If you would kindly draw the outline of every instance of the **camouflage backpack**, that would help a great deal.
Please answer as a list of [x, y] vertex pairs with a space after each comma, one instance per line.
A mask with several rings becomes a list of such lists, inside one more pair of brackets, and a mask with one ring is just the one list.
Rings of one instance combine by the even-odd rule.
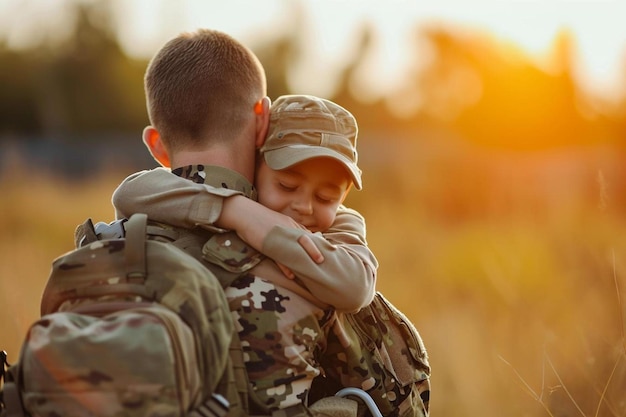
[[[378, 292], [370, 305], [353, 314], [338, 314], [333, 330], [329, 336], [327, 350], [321, 361], [325, 372], [314, 385], [313, 394], [316, 398], [331, 395], [338, 391], [338, 395], [349, 397], [363, 391], [370, 396], [362, 399], [372, 400], [382, 416], [389, 417], [428, 417], [429, 409], [430, 381], [430, 368], [426, 350], [418, 331], [405, 315]], [[372, 409], [368, 401], [360, 402], [359, 415], [364, 415]]]
[[229, 413], [228, 395], [219, 395], [221, 389], [235, 378], [229, 356], [234, 329], [227, 302], [219, 282], [199, 261], [175, 246], [146, 238], [147, 217], [137, 213], [124, 223], [125, 237], [99, 240], [92, 227], [84, 237], [84, 246], [55, 259], [42, 299], [41, 316], [30, 328], [21, 349], [19, 361], [6, 369], [3, 362], [4, 384], [0, 399], [0, 416], [5, 417], [32, 416], [50, 417], [97, 416], [106, 417], [169, 416], [218, 417]]

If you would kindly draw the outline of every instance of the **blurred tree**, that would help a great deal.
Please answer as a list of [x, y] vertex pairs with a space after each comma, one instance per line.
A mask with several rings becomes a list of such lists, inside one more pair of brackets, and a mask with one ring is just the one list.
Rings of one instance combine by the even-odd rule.
[[368, 103], [359, 102], [358, 96], [355, 92], [354, 79], [359, 67], [363, 65], [367, 55], [368, 51], [372, 48], [374, 35], [374, 29], [369, 24], [365, 23], [360, 28], [359, 40], [353, 61], [347, 63], [341, 72], [339, 79], [338, 88], [334, 95], [333, 99], [351, 111], [357, 119], [361, 130], [369, 131], [381, 129], [390, 131], [395, 128], [398, 128], [401, 121], [394, 118], [390, 112], [383, 99]]
[[76, 133], [85, 133], [91, 131], [124, 131], [141, 129], [146, 123], [147, 119], [143, 94], [143, 74], [147, 63], [130, 60], [122, 51], [112, 31], [108, 6], [104, 1], [81, 7], [75, 35], [53, 62], [48, 82], [59, 87], [59, 101], [67, 110], [66, 120], [58, 120], [60, 129]]
[[284, 36], [271, 43], [267, 43], [251, 47], [266, 70], [268, 89], [268, 94], [273, 101], [279, 96], [291, 93], [287, 81], [287, 72], [289, 67], [289, 63], [292, 62], [297, 49], [297, 45], [292, 37]]
[[52, 49], [41, 46], [18, 54], [5, 49], [0, 52], [0, 109], [0, 133], [29, 133], [34, 135], [67, 139], [80, 135], [82, 140], [90, 138], [85, 134], [94, 132], [111, 133], [141, 129], [147, 120], [143, 95], [143, 74], [147, 62], [130, 60], [120, 48], [114, 35], [110, 19], [110, 6], [107, 2], [76, 3], [78, 19], [73, 34], [65, 43]]
[[10, 133], [33, 133], [41, 130], [41, 123], [37, 115], [36, 102], [35, 98], [38, 93], [34, 80], [35, 76], [34, 72], [38, 65], [34, 56], [30, 54], [18, 53], [10, 50], [0, 45], [0, 135]]
[[[471, 31], [459, 32], [437, 28], [419, 32], [420, 42], [430, 45], [430, 55], [421, 50], [407, 50], [407, 54], [431, 56], [426, 67], [415, 68], [402, 91], [389, 91], [387, 96], [375, 102], [362, 103], [354, 90], [355, 73], [363, 66], [373, 43], [374, 29], [365, 23], [360, 29], [361, 40], [351, 58], [342, 69], [333, 99], [350, 109], [358, 118], [363, 131], [392, 133], [399, 137], [431, 137], [417, 133], [425, 128], [448, 132], [439, 138], [462, 137], [476, 143], [516, 149], [537, 149], [558, 145], [623, 142], [624, 115], [617, 112], [591, 120], [579, 110], [585, 99], [577, 88], [571, 70], [575, 45], [571, 35], [565, 32], [556, 40], [552, 56], [554, 63], [551, 71], [541, 69], [514, 46], [498, 44], [494, 39]], [[76, 22], [73, 35], [61, 45], [41, 47], [18, 53], [0, 45], [0, 136], [6, 137], [9, 133], [68, 138], [79, 135], [87, 138], [92, 133], [136, 132], [147, 123], [143, 92], [143, 75], [147, 62], [131, 59], [120, 49], [113, 28], [109, 2], [82, 2], [70, 3], [76, 10]], [[292, 92], [288, 80], [302, 58], [300, 53], [309, 41], [304, 30], [307, 17], [300, 8], [292, 6], [291, 30], [252, 46], [267, 70], [269, 93], [272, 98]], [[422, 104], [413, 114], [407, 111], [401, 119], [389, 110], [391, 100], [397, 105], [418, 101]], [[448, 134], [451, 128], [456, 130], [455, 135]]]

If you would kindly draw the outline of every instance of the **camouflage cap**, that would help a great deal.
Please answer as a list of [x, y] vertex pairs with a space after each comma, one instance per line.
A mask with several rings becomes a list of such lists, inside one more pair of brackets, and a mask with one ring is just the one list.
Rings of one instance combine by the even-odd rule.
[[308, 159], [319, 157], [330, 157], [342, 163], [349, 172], [355, 186], [359, 191], [362, 187], [361, 171], [357, 165], [358, 157], [356, 146], [358, 128], [356, 120], [352, 114], [342, 107], [331, 101], [308, 95], [285, 95], [280, 97], [272, 104], [269, 131], [264, 146], [260, 149], [269, 167], [275, 170], [281, 170]]

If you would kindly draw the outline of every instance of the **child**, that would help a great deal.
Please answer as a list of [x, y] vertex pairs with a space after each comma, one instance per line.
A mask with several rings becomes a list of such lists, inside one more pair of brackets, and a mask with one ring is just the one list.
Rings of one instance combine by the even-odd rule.
[[[352, 185], [361, 190], [361, 172], [357, 165], [356, 139], [358, 130], [355, 118], [343, 108], [329, 101], [310, 96], [282, 96], [271, 107], [269, 132], [258, 158], [256, 184], [260, 202], [293, 218], [310, 231], [275, 226], [261, 241], [248, 240], [255, 249], [284, 266], [289, 279], [263, 261], [249, 271], [272, 283], [281, 285], [315, 304], [344, 312], [356, 311], [370, 302], [374, 295], [377, 261], [366, 245], [364, 220], [357, 212], [342, 205]], [[216, 189], [205, 184], [204, 167], [190, 167], [171, 171], [201, 184], [182, 179], [162, 168], [132, 175], [119, 186], [113, 197], [117, 217], [126, 217], [135, 212], [145, 212], [153, 220], [188, 228], [197, 226], [211, 230], [230, 223], [231, 218], [245, 218], [246, 209], [241, 207], [255, 202], [240, 195], [231, 196], [221, 201], [215, 199]], [[281, 408], [293, 404], [294, 398], [306, 404], [306, 394], [319, 370], [312, 369], [294, 376], [300, 391], [277, 403], [273, 397], [283, 388], [276, 386], [276, 381], [258, 377], [256, 371], [269, 365], [289, 367], [291, 359], [302, 346], [295, 346], [278, 352], [267, 348], [268, 341], [251, 334], [249, 329], [254, 327], [254, 318], [251, 314], [246, 296], [248, 289], [235, 284], [224, 289], [240, 330], [249, 375], [256, 392], [269, 409]], [[207, 259], [217, 259], [221, 249], [238, 245], [236, 235], [221, 235], [216, 247], [205, 246]], [[232, 228], [246, 240], [251, 228], [244, 222]], [[325, 339], [310, 333], [312, 340], [302, 345], [325, 344]], [[297, 241], [313, 256], [305, 260]], [[215, 204], [222, 204], [220, 216], [214, 216], [213, 211]], [[256, 223], [262, 223], [258, 215], [247, 216]], [[273, 212], [264, 208], [266, 215]]]
[[[365, 224], [363, 220], [351, 222], [342, 204], [352, 185], [361, 190], [361, 172], [357, 165], [356, 140], [356, 122], [349, 112], [330, 101], [309, 96], [284, 96], [277, 99], [271, 108], [270, 129], [264, 145], [261, 149], [255, 179], [259, 203], [292, 218], [312, 232], [321, 233], [338, 247], [348, 242], [348, 236], [365, 235]], [[327, 340], [328, 347], [320, 359], [327, 377], [313, 389], [312, 396], [332, 395], [343, 386], [363, 389], [370, 393], [383, 415], [409, 416], [414, 417], [428, 415], [428, 401], [430, 393], [429, 368], [426, 352], [418, 332], [404, 315], [379, 294], [376, 300], [356, 314], [338, 314]], [[345, 271], [326, 269], [322, 258], [320, 272], [329, 273], [328, 278], [343, 281], [350, 280]], [[330, 299], [314, 286], [316, 277], [312, 275], [313, 283], [303, 284], [326, 303]], [[351, 297], [351, 292], [338, 294], [342, 297]], [[343, 233], [345, 237], [334, 236]]]

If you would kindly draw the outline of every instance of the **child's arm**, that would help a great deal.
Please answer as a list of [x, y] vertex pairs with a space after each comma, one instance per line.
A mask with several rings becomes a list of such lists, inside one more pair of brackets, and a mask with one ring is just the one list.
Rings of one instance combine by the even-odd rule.
[[[365, 221], [361, 215], [354, 210], [341, 206], [338, 211], [333, 225], [324, 233], [311, 233], [296, 223], [292, 225], [275, 220], [286, 217], [246, 198], [234, 197], [226, 199], [220, 220], [223, 227], [233, 230], [247, 243], [276, 262], [282, 264], [295, 275], [300, 283], [305, 287], [317, 298], [341, 311], [351, 312], [359, 309], [370, 303], [374, 295], [378, 262], [367, 246]], [[319, 251], [319, 259], [311, 255], [302, 239], [309, 241], [311, 246]], [[294, 246], [294, 242], [301, 243]]]
[[[164, 169], [156, 169], [131, 175], [114, 191], [113, 200], [117, 218], [125, 217], [138, 212], [145, 213], [153, 220], [184, 228], [201, 227], [211, 229], [217, 226], [236, 231], [248, 244], [294, 272], [305, 287], [317, 298], [341, 311], [354, 311], [369, 303], [373, 297], [377, 264], [376, 260], [367, 247], [365, 239], [365, 225], [362, 217], [353, 210], [341, 209], [332, 228], [328, 232], [329, 241], [320, 234], [312, 234], [290, 218], [239, 195], [236, 191], [197, 184], [177, 176]], [[299, 239], [311, 239], [325, 260], [319, 266], [314, 259], [319, 260], [319, 255], [311, 254], [305, 250], [306, 245], [294, 245]]]
[[358, 212], [341, 206], [334, 223], [324, 235], [318, 233], [309, 235], [325, 259], [321, 264], [317, 264], [308, 257], [300, 245], [289, 244], [304, 234], [301, 230], [275, 226], [265, 240], [261, 251], [270, 258], [279, 260], [292, 271], [306, 288], [320, 300], [334, 306], [339, 311], [355, 311], [370, 303], [374, 295], [378, 262], [367, 246], [365, 221]]
[[158, 168], [148, 171], [141, 171], [131, 175], [124, 180], [113, 193], [112, 201], [115, 209], [116, 218], [126, 218], [135, 213], [146, 213], [151, 220], [189, 229], [199, 226], [213, 226], [221, 214], [224, 200], [227, 197], [242, 194], [237, 191], [224, 188], [215, 188], [195, 183], [172, 174], [169, 170], [162, 168]]
[[[175, 175], [165, 168], [158, 168], [151, 170], [141, 171], [128, 176], [113, 193], [112, 201], [115, 209], [116, 218], [126, 218], [135, 213], [146, 213], [151, 220], [189, 229], [200, 227], [214, 231], [236, 230], [250, 246], [261, 252], [263, 241], [273, 226], [279, 226], [303, 229], [305, 228], [289, 217], [273, 211], [244, 196], [240, 192], [224, 188], [217, 188], [202, 184], [198, 184]], [[304, 234], [299, 241], [311, 258], [319, 263], [323, 260], [318, 250]]]

